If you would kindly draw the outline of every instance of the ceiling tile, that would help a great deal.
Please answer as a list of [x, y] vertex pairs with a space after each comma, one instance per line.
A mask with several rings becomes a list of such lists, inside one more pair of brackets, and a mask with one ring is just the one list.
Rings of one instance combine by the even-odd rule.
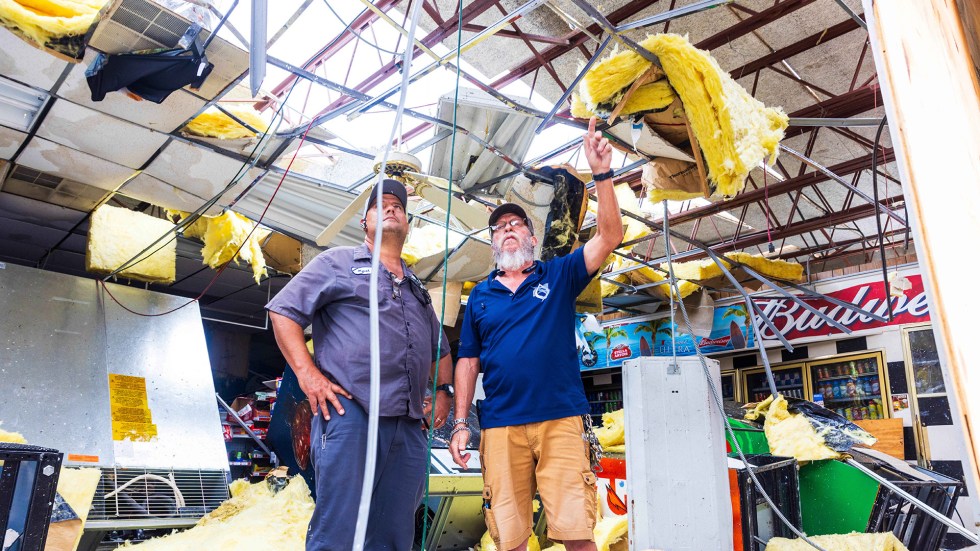
[[0, 74], [28, 85], [50, 91], [66, 67], [68, 63], [30, 45], [13, 34], [4, 30], [0, 35]]
[[169, 135], [152, 131], [138, 125], [115, 118], [65, 100], [57, 100], [37, 130], [37, 135], [55, 142], [133, 169], [139, 169], [166, 141]]
[[133, 174], [133, 170], [128, 168], [35, 136], [18, 158], [17, 163], [39, 171], [111, 191], [115, 189]]
[[0, 126], [0, 159], [11, 159], [17, 151], [26, 138], [27, 134], [16, 130]]
[[86, 67], [94, 58], [94, 53], [89, 49], [83, 63], [75, 67], [59, 90], [60, 96], [73, 102], [161, 132], [170, 132], [182, 126], [185, 121], [191, 118], [204, 108], [205, 101], [182, 90], [175, 91], [161, 105], [148, 101], [139, 101], [132, 99], [122, 92], [110, 92], [102, 102], [91, 102], [91, 93], [84, 75]]
[[[164, 149], [145, 170], [146, 174], [169, 183], [185, 191], [202, 198], [210, 198], [221, 192], [235, 177], [243, 165], [241, 161], [227, 157], [212, 150], [197, 145], [175, 140]], [[261, 169], [251, 168], [230, 191], [225, 192], [222, 202], [230, 200], [262, 173]]]

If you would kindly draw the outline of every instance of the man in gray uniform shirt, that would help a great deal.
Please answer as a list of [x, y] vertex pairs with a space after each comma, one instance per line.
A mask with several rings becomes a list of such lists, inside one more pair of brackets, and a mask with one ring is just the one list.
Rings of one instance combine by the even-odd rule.
[[[378, 280], [381, 358], [379, 441], [374, 491], [369, 515], [365, 550], [409, 551], [414, 539], [414, 513], [421, 500], [426, 470], [426, 436], [423, 429], [425, 391], [434, 372], [437, 347], [442, 339], [435, 404], [435, 428], [445, 424], [451, 401], [452, 370], [449, 345], [424, 286], [400, 258], [409, 227], [406, 210], [407, 194], [402, 183], [387, 178], [372, 191], [361, 226], [365, 231], [365, 243], [357, 247], [335, 247], [319, 255], [281, 290], [267, 306], [279, 346], [309, 400], [314, 414], [311, 431], [311, 457], [315, 471], [317, 499], [307, 536], [307, 551], [348, 551], [352, 548], [365, 462], [370, 381], [369, 290], [375, 230], [383, 229]], [[304, 341], [303, 328], [312, 323], [315, 358], [311, 358]], [[383, 192], [380, 212], [375, 204], [379, 186]]]

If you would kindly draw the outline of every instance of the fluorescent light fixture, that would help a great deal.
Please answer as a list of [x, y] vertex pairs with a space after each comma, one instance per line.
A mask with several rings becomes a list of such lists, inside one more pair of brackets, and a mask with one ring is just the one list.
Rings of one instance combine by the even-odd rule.
[[31, 130], [40, 111], [49, 99], [48, 94], [20, 84], [0, 76], [0, 124], [20, 131], [27, 132]]

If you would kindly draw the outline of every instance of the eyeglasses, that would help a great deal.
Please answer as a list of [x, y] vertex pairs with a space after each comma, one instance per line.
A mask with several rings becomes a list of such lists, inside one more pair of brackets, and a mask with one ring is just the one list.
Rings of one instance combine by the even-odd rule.
[[489, 226], [491, 231], [498, 231], [503, 229], [507, 226], [511, 227], [516, 228], [522, 227], [527, 225], [526, 220], [517, 218], [504, 222]]

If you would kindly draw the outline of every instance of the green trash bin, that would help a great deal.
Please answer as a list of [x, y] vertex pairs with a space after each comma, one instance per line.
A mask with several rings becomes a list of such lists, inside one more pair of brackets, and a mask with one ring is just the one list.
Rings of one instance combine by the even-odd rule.
[[879, 484], [852, 466], [835, 460], [822, 460], [810, 462], [801, 466], [799, 476], [801, 508], [804, 533], [811, 535], [846, 534], [852, 532], [865, 532], [879, 489]]

